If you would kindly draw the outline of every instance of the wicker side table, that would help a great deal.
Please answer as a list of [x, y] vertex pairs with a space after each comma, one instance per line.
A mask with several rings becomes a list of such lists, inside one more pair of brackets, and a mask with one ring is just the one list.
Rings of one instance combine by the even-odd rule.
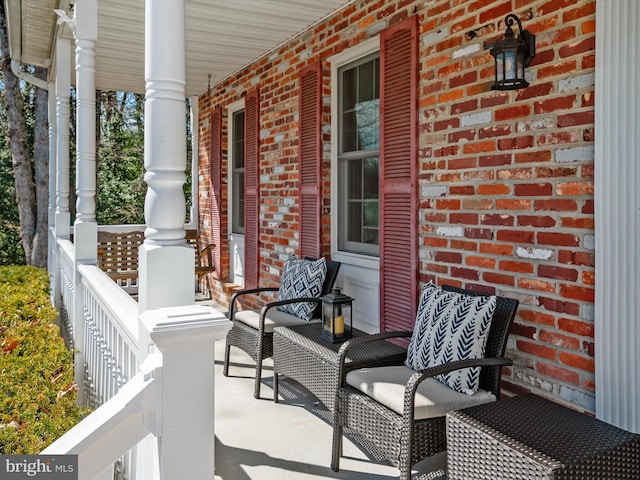
[[[278, 327], [274, 329], [273, 346], [274, 390], [274, 401], [278, 402], [278, 376], [284, 375], [297, 381], [304, 386], [322, 402], [332, 412], [334, 407], [335, 394], [338, 383], [338, 351], [342, 343], [331, 343], [321, 338], [321, 323], [313, 322], [308, 324], [286, 327]], [[347, 359], [349, 364], [348, 371], [361, 367], [363, 363], [379, 365], [401, 365], [406, 357], [406, 349], [384, 340], [353, 347], [353, 351]], [[358, 336], [367, 334], [355, 329], [353, 335]]]
[[640, 478], [640, 435], [634, 434], [534, 395], [524, 395], [447, 414], [447, 463], [449, 480], [496, 480], [507, 479], [530, 480], [619, 480]]

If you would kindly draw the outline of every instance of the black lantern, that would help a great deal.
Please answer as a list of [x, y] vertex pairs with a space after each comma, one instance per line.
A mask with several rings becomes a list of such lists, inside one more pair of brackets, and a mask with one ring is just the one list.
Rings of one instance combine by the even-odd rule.
[[352, 298], [341, 293], [340, 288], [334, 288], [333, 292], [321, 297], [323, 306], [322, 312], [322, 337], [330, 342], [335, 343], [349, 339], [352, 335]]
[[[526, 30], [523, 30], [519, 18], [514, 14], [508, 14], [505, 19], [505, 23], [507, 27], [505, 34], [505, 39], [496, 41], [490, 52], [495, 59], [495, 81], [491, 88], [495, 90], [510, 90], [524, 88], [530, 84], [525, 80], [525, 67], [528, 66], [535, 55], [535, 36]], [[517, 38], [514, 38], [514, 33], [511, 26], [517, 21], [519, 33]]]

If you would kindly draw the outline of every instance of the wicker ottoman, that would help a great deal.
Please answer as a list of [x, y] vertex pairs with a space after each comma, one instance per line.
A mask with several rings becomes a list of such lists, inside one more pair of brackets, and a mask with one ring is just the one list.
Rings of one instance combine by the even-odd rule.
[[449, 480], [496, 480], [507, 479], [530, 480], [608, 480], [640, 479], [640, 435], [634, 434], [534, 395], [524, 395], [447, 414], [447, 460]]
[[[343, 343], [331, 343], [321, 338], [322, 325], [317, 321], [307, 324], [287, 327], [278, 327], [274, 329], [273, 346], [274, 384], [274, 401], [278, 402], [278, 382], [280, 374], [293, 379], [305, 387], [322, 402], [329, 410], [333, 411], [338, 378], [338, 351]], [[349, 367], [346, 372], [361, 367], [365, 362], [368, 366], [401, 365], [406, 357], [406, 349], [383, 340], [354, 347], [348, 358]], [[353, 336], [367, 335], [363, 332], [354, 330]]]

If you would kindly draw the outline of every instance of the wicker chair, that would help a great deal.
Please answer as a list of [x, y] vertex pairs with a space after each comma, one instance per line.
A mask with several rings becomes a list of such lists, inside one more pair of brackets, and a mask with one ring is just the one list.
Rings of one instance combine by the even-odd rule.
[[[273, 330], [276, 326], [302, 324], [307, 321], [274, 309], [278, 306], [300, 302], [317, 303], [313, 319], [321, 318], [322, 304], [320, 297], [313, 298], [299, 298], [269, 302], [265, 304], [259, 312], [259, 318], [257, 311], [248, 311], [255, 317], [256, 322], [247, 322], [245, 318], [239, 319], [236, 304], [242, 297], [249, 295], [255, 296], [267, 292], [277, 292], [280, 287], [263, 287], [236, 292], [231, 298], [228, 314], [228, 318], [232, 321], [232, 326], [226, 337], [225, 356], [223, 374], [228, 377], [230, 349], [232, 345], [248, 353], [256, 363], [254, 397], [259, 399], [260, 395], [262, 366], [263, 359], [273, 356]], [[322, 291], [320, 296], [330, 293], [336, 280], [341, 263], [333, 261], [327, 261], [327, 269]], [[306, 260], [316, 260], [310, 258]]]
[[[414, 371], [404, 367], [371, 367], [366, 375], [387, 368], [406, 368], [408, 380], [405, 387], [399, 386], [396, 411], [380, 403], [361, 391], [346, 383], [344, 372], [344, 363], [348, 349], [363, 342], [395, 337], [410, 337], [413, 332], [386, 332], [348, 341], [341, 348], [339, 355], [341, 385], [337, 388], [334, 412], [332, 459], [331, 468], [338, 472], [342, 445], [343, 427], [371, 441], [392, 464], [400, 469], [400, 479], [410, 480], [412, 466], [424, 458], [446, 450], [446, 411], [439, 416], [414, 419], [415, 394], [421, 383], [431, 377], [466, 367], [481, 366], [480, 389], [494, 394], [496, 399], [500, 398], [501, 367], [512, 364], [511, 360], [503, 357], [506, 347], [508, 332], [518, 306], [517, 300], [498, 296], [495, 310], [493, 314], [485, 350], [485, 358], [458, 361], [420, 371]], [[444, 290], [473, 295], [480, 294], [467, 290], [444, 286]], [[434, 380], [435, 383], [452, 392], [448, 387]], [[402, 414], [396, 413], [401, 408]]]

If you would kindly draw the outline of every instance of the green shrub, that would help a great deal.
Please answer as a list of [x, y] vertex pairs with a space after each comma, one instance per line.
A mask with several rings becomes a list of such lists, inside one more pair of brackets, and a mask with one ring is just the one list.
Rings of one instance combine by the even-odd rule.
[[73, 356], [66, 347], [55, 322], [57, 313], [50, 303], [46, 271], [34, 267], [15, 266], [0, 268], [0, 454], [37, 454], [77, 423], [87, 412], [76, 405]]

